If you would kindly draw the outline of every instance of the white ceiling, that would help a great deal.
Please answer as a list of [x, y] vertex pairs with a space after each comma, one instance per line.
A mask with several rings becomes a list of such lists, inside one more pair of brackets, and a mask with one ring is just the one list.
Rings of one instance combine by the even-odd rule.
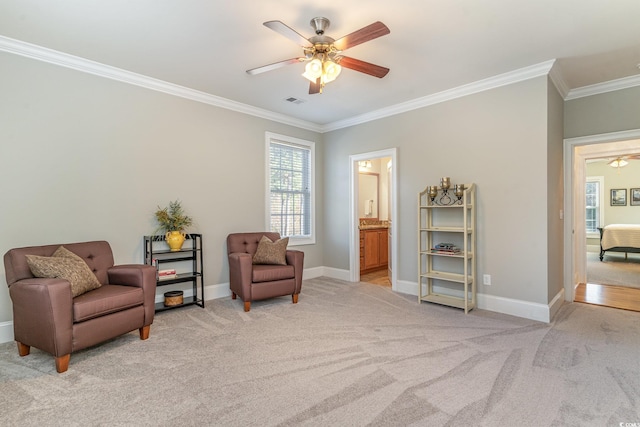
[[[370, 113], [492, 77], [556, 59], [561, 78], [568, 90], [624, 78], [640, 85], [640, 0], [429, 0], [326, 0], [319, 2], [292, 0], [61, 0], [1, 0], [0, 5], [0, 42], [15, 39], [182, 86], [233, 101], [320, 125], [324, 125]], [[301, 76], [305, 64], [296, 64], [254, 76], [248, 75], [245, 70], [302, 55], [302, 49], [288, 39], [263, 26], [264, 21], [280, 20], [306, 37], [314, 34], [309, 22], [315, 16], [329, 17], [331, 25], [326, 34], [336, 39], [380, 19], [392, 30], [390, 34], [349, 49], [346, 55], [391, 68], [389, 74], [381, 79], [345, 69], [337, 80], [327, 85], [323, 94], [308, 95], [308, 81]], [[296, 104], [285, 101], [289, 96], [304, 102]]]

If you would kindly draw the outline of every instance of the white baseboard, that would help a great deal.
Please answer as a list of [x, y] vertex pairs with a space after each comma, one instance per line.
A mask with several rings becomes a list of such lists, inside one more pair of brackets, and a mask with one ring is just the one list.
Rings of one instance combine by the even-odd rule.
[[325, 268], [323, 267], [317, 267], [313, 268], [303, 269], [303, 280], [306, 280], [316, 278], [325, 275], [325, 271], [324, 273]]
[[4, 343], [9, 342], [14, 340], [13, 322], [11, 321], [8, 321], [4, 322], [0, 322], [0, 343]]
[[406, 281], [398, 280], [396, 284], [396, 289], [393, 289], [397, 292], [398, 292], [410, 295], [418, 296], [418, 287], [417, 282]]
[[350, 274], [349, 270], [339, 269], [327, 267], [323, 267], [323, 274], [321, 275], [339, 280], [350, 281]]
[[219, 284], [205, 286], [205, 301], [215, 299], [227, 297], [231, 295], [231, 292], [228, 281], [227, 283], [223, 283]]
[[[561, 290], [554, 298], [552, 302], [548, 305], [513, 299], [490, 295], [478, 293], [477, 298], [478, 308], [486, 310], [515, 316], [548, 323], [555, 314], [564, 301], [564, 290]], [[417, 282], [403, 281], [398, 281], [395, 291], [411, 295], [418, 296], [418, 286]]]
[[515, 316], [547, 323], [550, 323], [550, 306], [543, 304], [484, 294], [477, 294], [478, 308], [486, 310]]
[[564, 303], [565, 297], [565, 291], [563, 287], [560, 292], [558, 292], [549, 305], [550, 310], [550, 317], [549, 322], [554, 319], [555, 316], [557, 312]]

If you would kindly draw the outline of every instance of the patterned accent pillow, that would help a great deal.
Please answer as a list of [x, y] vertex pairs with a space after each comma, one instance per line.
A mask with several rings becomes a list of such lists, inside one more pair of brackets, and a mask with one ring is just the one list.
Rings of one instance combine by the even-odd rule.
[[26, 255], [28, 265], [32, 273], [35, 277], [46, 278], [58, 278], [68, 280], [71, 286], [72, 296], [75, 297], [94, 289], [99, 288], [101, 284], [84, 260], [80, 257], [62, 246], [60, 246], [51, 257], [38, 256], [34, 255]]
[[59, 246], [53, 254], [52, 257], [68, 258], [78, 260], [76, 261], [81, 261], [86, 264], [84, 260], [81, 257], [67, 249], [63, 246]]
[[271, 241], [267, 236], [263, 236], [259, 242], [256, 252], [253, 258], [253, 264], [263, 264], [282, 265], [286, 265], [286, 250], [289, 239], [288, 237], [280, 239], [275, 242]]

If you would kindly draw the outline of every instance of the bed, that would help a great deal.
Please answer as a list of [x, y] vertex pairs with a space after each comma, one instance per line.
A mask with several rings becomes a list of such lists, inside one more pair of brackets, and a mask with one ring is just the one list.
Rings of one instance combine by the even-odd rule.
[[603, 261], [604, 254], [608, 251], [615, 252], [625, 252], [625, 260], [628, 253], [640, 253], [640, 225], [636, 224], [611, 224], [599, 229], [600, 233], [600, 260]]

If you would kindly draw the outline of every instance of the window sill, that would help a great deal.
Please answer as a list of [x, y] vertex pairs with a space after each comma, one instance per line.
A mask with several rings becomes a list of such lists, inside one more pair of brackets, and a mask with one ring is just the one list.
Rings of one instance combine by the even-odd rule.
[[301, 237], [289, 236], [289, 242], [288, 246], [296, 246], [311, 245], [316, 243], [315, 238], [316, 237]]

